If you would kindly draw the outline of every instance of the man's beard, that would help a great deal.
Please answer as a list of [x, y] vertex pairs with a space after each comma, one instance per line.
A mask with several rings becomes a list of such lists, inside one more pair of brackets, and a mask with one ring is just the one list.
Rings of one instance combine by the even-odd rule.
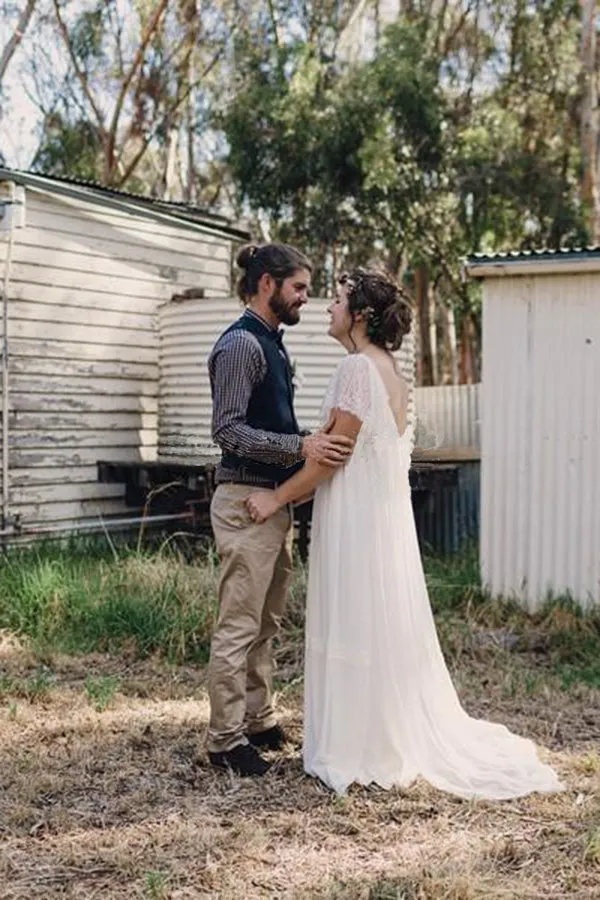
[[298, 323], [300, 319], [299, 306], [290, 306], [282, 299], [280, 287], [276, 287], [272, 296], [269, 301], [269, 306], [271, 310], [277, 317], [282, 324], [292, 326]]

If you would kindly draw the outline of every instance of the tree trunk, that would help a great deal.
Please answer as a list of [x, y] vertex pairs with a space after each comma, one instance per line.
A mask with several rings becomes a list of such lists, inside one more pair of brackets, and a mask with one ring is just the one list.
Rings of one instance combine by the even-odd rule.
[[[187, 174], [185, 189], [185, 199], [187, 203], [192, 204], [196, 202], [195, 190], [196, 182], [195, 159], [195, 121], [196, 93], [194, 89], [190, 89], [187, 104], [186, 114]], [[195, 82], [195, 70], [193, 58], [193, 54], [190, 54], [188, 77], [188, 83], [192, 86]]]
[[440, 365], [439, 353], [440, 343], [438, 339], [438, 324], [436, 294], [434, 286], [430, 283], [428, 288], [429, 321], [431, 362], [432, 384], [435, 385], [439, 383]]
[[476, 357], [477, 343], [477, 333], [474, 320], [471, 313], [465, 313], [462, 320], [461, 329], [460, 368], [460, 384], [475, 384], [478, 380], [478, 369]]
[[426, 266], [420, 264], [415, 271], [415, 299], [420, 348], [417, 361], [418, 383], [423, 386], [428, 386], [434, 384], [433, 359], [431, 341], [430, 289], [428, 272]]
[[162, 190], [162, 199], [169, 201], [174, 200], [176, 196], [177, 157], [179, 142], [179, 130], [176, 124], [169, 129], [167, 144], [167, 148]]
[[448, 383], [456, 385], [459, 381], [459, 374], [456, 327], [454, 309], [452, 304], [444, 305], [443, 312], [445, 339], [446, 367], [446, 371]]
[[581, 138], [583, 166], [582, 189], [582, 197], [590, 239], [594, 245], [600, 244], [600, 197], [598, 181], [599, 171], [599, 154], [598, 89], [596, 65], [596, 36], [597, 0], [580, 0], [582, 16], [581, 58], [582, 68], [582, 77]]

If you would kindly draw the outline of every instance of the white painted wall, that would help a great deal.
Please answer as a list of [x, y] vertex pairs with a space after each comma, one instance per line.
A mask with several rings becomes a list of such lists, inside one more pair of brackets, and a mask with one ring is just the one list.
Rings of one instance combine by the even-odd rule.
[[[76, 521], [125, 512], [122, 485], [100, 485], [96, 479], [97, 459], [132, 461], [155, 458], [157, 450], [158, 360], [157, 308], [176, 292], [191, 287], [204, 287], [208, 298], [230, 296], [231, 238], [210, 230], [201, 234], [168, 223], [27, 187], [26, 200], [26, 227], [15, 232], [9, 306], [10, 413], [9, 418], [10, 452], [9, 494], [11, 513], [19, 515], [24, 527]], [[0, 279], [3, 275], [7, 239], [0, 237]]]

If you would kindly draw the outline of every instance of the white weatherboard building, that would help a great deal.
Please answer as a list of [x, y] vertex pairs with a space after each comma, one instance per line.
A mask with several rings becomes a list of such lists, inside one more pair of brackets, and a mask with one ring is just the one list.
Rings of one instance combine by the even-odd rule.
[[551, 252], [473, 258], [467, 268], [468, 274], [483, 281], [483, 309], [481, 431], [482, 477], [481, 524], [481, 563], [483, 580], [494, 595], [515, 596], [529, 610], [537, 610], [549, 594], [569, 594], [584, 607], [600, 603], [600, 249], [585, 251]]
[[[197, 470], [215, 462], [218, 452], [211, 439], [211, 401], [206, 360], [217, 337], [242, 312], [231, 285], [231, 260], [236, 247], [249, 236], [223, 219], [185, 207], [62, 179], [0, 169], [0, 541], [78, 530], [96, 529], [140, 516], [146, 488], [166, 462]], [[329, 299], [310, 298], [299, 325], [289, 330], [285, 340], [297, 373], [296, 411], [302, 428], [316, 428], [327, 383], [344, 350], [327, 335]], [[478, 438], [470, 423], [476, 406], [460, 387], [449, 397], [437, 396], [438, 389], [414, 390], [414, 344], [407, 336], [398, 357], [411, 389], [412, 422], [418, 409], [417, 447], [466, 447], [470, 454]]]
[[[190, 463], [214, 462], [219, 452], [211, 440], [211, 401], [206, 360], [217, 337], [242, 312], [231, 285], [231, 262], [234, 249], [249, 236], [223, 219], [184, 207], [61, 179], [0, 169], [0, 345], [2, 356], [0, 362], [0, 538], [93, 528], [140, 512], [125, 501], [122, 481], [99, 482], [97, 463], [142, 467], [164, 459]], [[327, 382], [344, 351], [327, 334], [327, 300], [310, 299], [298, 327], [289, 330], [286, 342], [298, 372], [297, 413], [302, 427], [315, 427]], [[413, 379], [412, 342], [407, 339], [400, 355], [407, 378]], [[192, 289], [203, 296], [185, 296]]]
[[231, 250], [249, 236], [223, 219], [185, 207], [49, 177], [0, 169], [0, 349], [1, 353], [0, 494], [3, 535], [65, 529], [127, 513], [121, 484], [100, 484], [97, 479], [97, 459], [134, 462], [154, 459], [157, 453], [159, 384], [159, 340], [157, 322], [158, 306], [188, 289], [202, 289], [208, 305], [219, 308], [223, 323], [231, 319]]

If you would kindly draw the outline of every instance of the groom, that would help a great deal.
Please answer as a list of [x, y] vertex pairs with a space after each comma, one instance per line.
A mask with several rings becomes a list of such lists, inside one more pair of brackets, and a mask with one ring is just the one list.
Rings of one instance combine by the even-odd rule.
[[274, 488], [287, 479], [308, 459], [332, 466], [343, 465], [352, 452], [353, 442], [343, 435], [329, 436], [324, 432], [302, 437], [294, 414], [291, 364], [282, 341], [281, 324], [293, 326], [299, 321], [301, 308], [307, 301], [312, 267], [304, 255], [294, 248], [280, 243], [243, 247], [236, 261], [243, 273], [238, 284], [238, 294], [246, 307], [244, 314], [217, 340], [208, 362], [213, 402], [213, 439], [223, 453], [216, 475], [217, 486], [211, 505], [211, 522], [221, 563], [218, 619], [212, 640], [207, 678], [211, 709], [208, 736], [209, 759], [212, 765], [245, 776], [264, 775], [270, 767], [258, 750], [282, 748], [286, 736], [277, 721], [272, 704], [272, 662], [271, 641], [278, 629], [292, 572], [292, 509], [283, 508], [263, 525], [254, 524], [244, 501], [256, 486]]

